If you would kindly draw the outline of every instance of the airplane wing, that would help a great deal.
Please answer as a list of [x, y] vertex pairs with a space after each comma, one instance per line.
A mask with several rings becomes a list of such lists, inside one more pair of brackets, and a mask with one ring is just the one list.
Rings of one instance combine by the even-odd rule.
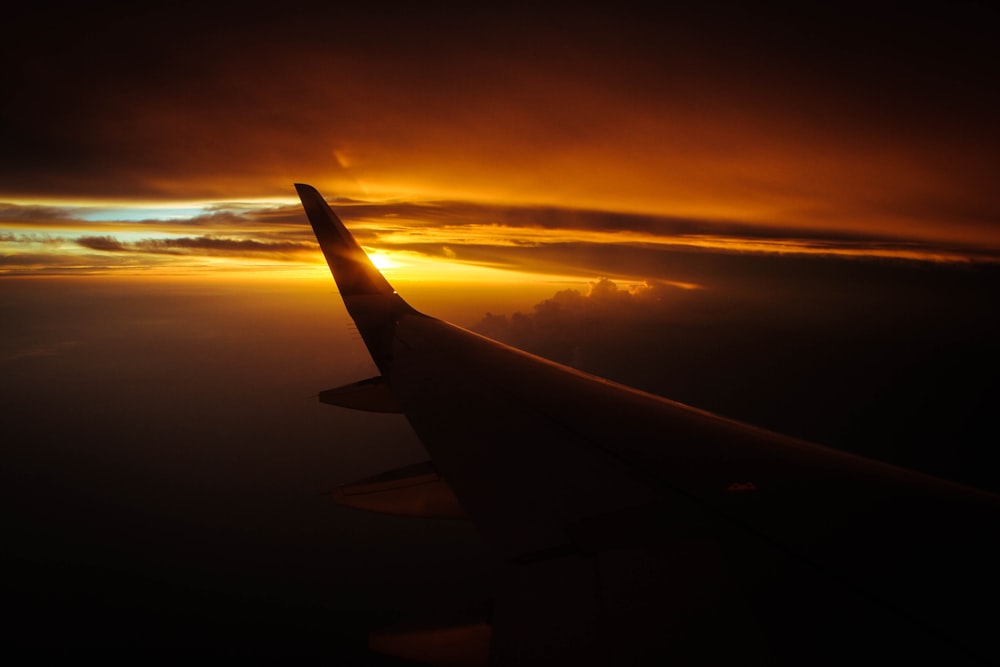
[[[875, 660], [936, 659], [973, 664], [993, 660], [996, 612], [977, 612], [997, 599], [997, 497], [981, 491], [746, 425], [553, 363], [415, 311], [390, 287], [319, 193], [309, 185], [295, 185], [345, 303], [382, 375], [320, 394], [324, 403], [404, 414], [427, 451], [429, 462], [340, 487], [337, 502], [365, 509], [418, 516], [466, 517], [474, 521], [502, 564], [492, 608], [482, 622], [458, 627], [382, 634], [372, 642], [380, 650], [433, 663], [457, 664], [470, 656], [484, 664], [717, 664], [737, 660], [745, 664], [842, 664], [864, 655]], [[439, 652], [464, 643], [474, 647], [461, 659]]]

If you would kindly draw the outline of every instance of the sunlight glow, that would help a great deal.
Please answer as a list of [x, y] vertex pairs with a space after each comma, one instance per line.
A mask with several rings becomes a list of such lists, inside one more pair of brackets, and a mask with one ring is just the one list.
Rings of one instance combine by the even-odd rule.
[[[492, 284], [506, 284], [537, 280], [575, 283], [581, 281], [581, 276], [556, 275], [549, 273], [542, 274], [510, 266], [491, 266], [483, 263], [460, 261], [450, 257], [437, 257], [412, 251], [379, 249], [375, 252], [365, 248], [373, 263], [393, 284], [420, 283], [453, 284], [459, 283]], [[323, 279], [328, 279], [328, 271], [324, 262], [319, 258], [314, 266], [321, 270], [319, 274]]]
[[[724, 234], [705, 233], [712, 223], [695, 221], [690, 232], [646, 220], [643, 228], [632, 229], [591, 210], [577, 220], [570, 208], [559, 212], [558, 218], [546, 218], [546, 210], [514, 210], [501, 222], [491, 221], [492, 209], [459, 202], [373, 202], [369, 200], [337, 203], [374, 264], [392, 282], [457, 284], [462, 283], [509, 285], [535, 279], [561, 281], [595, 277], [579, 259], [599, 248], [676, 251], [689, 249], [732, 254], [798, 255], [896, 259], [951, 263], [998, 262], [999, 251], [910, 240], [831, 234], [797, 234], [794, 228], [764, 227], [741, 233], [731, 224]], [[98, 208], [94, 203], [9, 205], [0, 211], [0, 275], [85, 274], [153, 275], [172, 276], [215, 272], [229, 276], [271, 275], [327, 277], [325, 264], [297, 202], [245, 202], [132, 203]], [[625, 274], [607, 276], [619, 281], [646, 278], [625, 270]]]
[[371, 261], [378, 270], [383, 271], [400, 268], [401, 264], [392, 258], [389, 253], [381, 251], [373, 250], [369, 248], [363, 248]]

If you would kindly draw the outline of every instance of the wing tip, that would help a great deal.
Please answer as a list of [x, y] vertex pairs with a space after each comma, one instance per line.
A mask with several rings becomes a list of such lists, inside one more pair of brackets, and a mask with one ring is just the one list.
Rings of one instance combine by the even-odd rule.
[[317, 189], [311, 185], [303, 183], [293, 183], [297, 193], [301, 199], [305, 197], [313, 197], [322, 199], [322, 197]]

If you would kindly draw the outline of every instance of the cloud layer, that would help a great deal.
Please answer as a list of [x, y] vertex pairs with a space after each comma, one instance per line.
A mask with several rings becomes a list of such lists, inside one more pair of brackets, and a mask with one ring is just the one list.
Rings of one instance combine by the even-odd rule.
[[[601, 274], [638, 282], [648, 278], [681, 283], [710, 284], [713, 267], [723, 264], [782, 264], [777, 258], [838, 257], [849, 260], [899, 260], [938, 263], [994, 263], [1000, 258], [998, 250], [973, 244], [932, 242], [877, 232], [826, 232], [819, 230], [800, 230], [721, 219], [704, 219], [552, 207], [504, 206], [457, 201], [375, 203], [342, 199], [333, 205], [363, 245], [388, 257], [396, 277], [435, 280], [434, 267], [405, 269], [404, 255], [434, 262], [506, 269], [517, 272], [593, 278]], [[321, 261], [313, 236], [298, 205], [234, 202], [199, 206], [191, 212], [173, 213], [166, 218], [158, 207], [102, 207], [5, 205], [0, 220], [10, 231], [0, 232], [0, 271], [19, 272], [30, 266], [34, 275], [43, 275], [51, 267], [61, 270], [85, 249], [107, 255], [103, 267], [98, 254], [79, 267], [83, 270], [165, 265], [171, 255], [189, 262], [200, 257], [259, 260], [311, 265]]]
[[998, 152], [998, 93], [982, 83], [998, 78], [994, 14], [987, 6], [905, 14], [871, 6], [774, 12], [723, 4], [654, 14], [640, 8], [557, 10], [543, 8], [441, 9], [386, 13], [377, 9], [304, 7], [294, 12], [241, 8], [240, 15], [179, 3], [167, 7], [106, 11], [97, 7], [40, 15], [27, 6], [16, 11], [10, 25], [46, 25], [44, 43], [30, 30], [12, 30], [2, 55], [17, 71], [16, 103], [0, 110], [0, 200], [100, 199], [225, 200], [246, 197], [288, 197], [292, 181], [313, 182], [327, 193], [366, 198], [455, 199], [508, 206], [537, 205], [746, 223], [794, 230], [793, 237], [820, 230], [972, 245], [1000, 246], [993, 172]]

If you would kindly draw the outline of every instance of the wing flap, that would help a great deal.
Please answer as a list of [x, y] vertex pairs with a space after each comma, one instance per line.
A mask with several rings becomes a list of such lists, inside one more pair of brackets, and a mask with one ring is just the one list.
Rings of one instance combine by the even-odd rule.
[[431, 518], [464, 519], [468, 517], [455, 495], [441, 477], [431, 462], [425, 462], [389, 471], [361, 481], [337, 487], [334, 491], [334, 501], [341, 505], [373, 512], [403, 516], [415, 516]]
[[400, 410], [388, 388], [387, 384], [381, 376], [376, 376], [371, 378], [320, 392], [319, 399], [322, 403], [364, 411], [387, 413], [399, 413]]

